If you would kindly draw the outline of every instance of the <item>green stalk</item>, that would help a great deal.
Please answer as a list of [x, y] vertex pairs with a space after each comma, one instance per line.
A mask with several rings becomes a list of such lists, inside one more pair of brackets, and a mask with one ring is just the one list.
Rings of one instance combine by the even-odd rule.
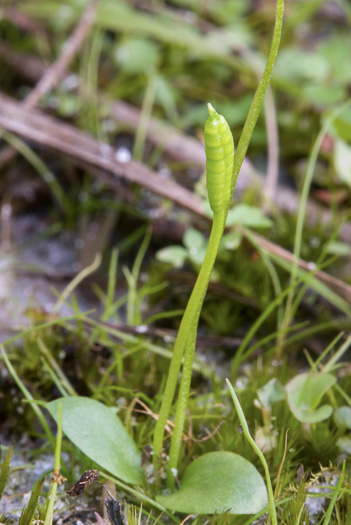
[[59, 402], [58, 409], [58, 425], [56, 441], [55, 453], [55, 457], [54, 474], [50, 491], [49, 496], [44, 525], [52, 525], [53, 521], [53, 513], [56, 495], [58, 485], [61, 483], [60, 478], [60, 461], [62, 441], [62, 406]]
[[284, 0], [277, 0], [275, 23], [270, 51], [265, 69], [260, 82], [255, 93], [248, 115], [245, 122], [235, 154], [232, 187], [233, 192], [239, 172], [245, 156], [262, 106], [265, 93], [269, 83], [272, 71], [277, 55], [280, 43], [282, 29], [284, 9]]
[[[174, 488], [175, 480], [174, 472], [177, 467], [182, 440], [182, 435], [189, 395], [196, 340], [196, 335], [199, 318], [203, 302], [207, 289], [211, 274], [218, 251], [224, 229], [226, 218], [226, 214], [218, 215], [214, 214], [212, 228], [206, 255], [203, 263], [189, 302], [194, 301], [195, 307], [189, 322], [191, 326], [185, 345], [184, 360], [177, 404], [175, 421], [170, 450], [167, 475], [167, 486], [172, 489]], [[187, 314], [187, 309], [184, 315], [184, 318]]]
[[270, 511], [270, 517], [272, 521], [272, 525], [277, 525], [277, 519], [275, 507], [274, 495], [270, 477], [269, 469], [266, 461], [264, 456], [262, 452], [255, 442], [251, 435], [249, 431], [248, 425], [243, 411], [240, 404], [233, 387], [227, 378], [226, 381], [228, 387], [237, 412], [244, 435], [259, 457], [261, 461], [264, 468], [266, 480], [268, 495]]
[[[164, 392], [163, 400], [154, 432], [153, 451], [154, 464], [157, 465], [161, 454], [165, 427], [174, 397], [184, 352], [188, 340], [189, 334], [196, 333], [197, 324], [209, 281], [209, 277], [212, 270], [225, 224], [226, 216], [214, 216], [214, 219], [209, 244], [203, 264], [183, 316], [177, 336], [170, 365], [169, 371]], [[177, 403], [177, 414], [179, 412]], [[192, 355], [191, 362], [194, 360]]]
[[177, 408], [176, 432], [172, 441], [172, 464], [168, 471], [168, 481], [171, 486], [171, 468], [175, 468], [178, 459], [182, 432], [190, 386], [190, 380], [195, 346], [198, 321], [211, 273], [222, 236], [232, 196], [230, 192], [234, 161], [234, 147], [233, 138], [229, 126], [224, 117], [218, 114], [210, 104], [208, 104], [209, 115], [204, 132], [206, 156], [206, 178], [209, 200], [214, 216], [209, 244], [203, 264], [183, 316], [175, 344], [161, 406], [154, 434], [154, 467], [158, 466], [163, 444], [164, 430], [174, 397], [184, 353], [186, 353], [185, 377], [182, 381], [181, 392], [182, 399], [178, 399]]

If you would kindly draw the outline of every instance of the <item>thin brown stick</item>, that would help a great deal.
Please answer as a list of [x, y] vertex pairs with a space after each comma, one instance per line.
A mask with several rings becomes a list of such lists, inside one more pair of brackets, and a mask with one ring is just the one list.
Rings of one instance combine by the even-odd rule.
[[[351, 302], [351, 286], [345, 282], [332, 276], [321, 270], [317, 270], [314, 275], [318, 279], [346, 301]], [[293, 262], [294, 258], [293, 254], [287, 250], [272, 242], [258, 234], [255, 234], [255, 238], [266, 251], [275, 255], [289, 262]], [[298, 260], [298, 267], [308, 272], [312, 271], [309, 263], [300, 258]]]
[[[118, 176], [147, 188], [155, 193], [167, 198], [202, 217], [208, 219], [204, 211], [201, 200], [190, 191], [171, 180], [160, 179], [159, 175], [141, 163], [131, 161], [123, 163], [116, 160], [114, 149], [106, 144], [100, 144], [92, 137], [67, 124], [32, 110], [25, 109], [21, 104], [0, 93], [0, 126], [23, 137], [61, 152], [72, 157], [73, 161], [77, 160], [86, 162], [101, 169], [101, 173], [108, 172], [114, 176]], [[351, 302], [351, 286], [321, 270], [317, 270], [314, 276], [347, 301]], [[262, 247], [269, 252], [278, 255], [291, 263], [294, 259], [293, 254], [274, 243], [255, 233], [253, 234]], [[306, 271], [310, 270], [308, 263], [299, 258], [298, 266]], [[113, 187], [113, 178], [106, 178], [107, 183]]]
[[195, 437], [190, 436], [183, 441], [190, 441], [196, 443], [201, 443], [209, 440], [217, 433], [220, 428], [225, 422], [225, 420], [221, 420], [212, 432], [206, 436], [202, 438], [198, 439], [194, 438]]
[[[65, 43], [62, 49], [62, 53], [52, 65], [46, 70], [32, 91], [22, 103], [24, 108], [32, 109], [36, 106], [44, 94], [51, 90], [62, 80], [65, 75], [69, 65], [82, 46], [86, 37], [89, 33], [94, 22], [97, 6], [99, 0], [91, 0], [87, 7], [74, 31], [70, 37]], [[13, 159], [17, 153], [15, 149], [9, 146], [2, 151], [0, 157], [0, 168]]]
[[[135, 412], [143, 413], [151, 416], [154, 420], [158, 420], [159, 415], [152, 412], [150, 408], [143, 402], [138, 398], [135, 398], [132, 400], [136, 402], [134, 403], [139, 403], [144, 409], [143, 411], [133, 408], [132, 411]], [[167, 424], [165, 427], [168, 433], [172, 433], [172, 428], [174, 427], [174, 423], [170, 420], [167, 420]]]
[[32, 110], [28, 110], [8, 97], [0, 93], [0, 126], [25, 138], [54, 149], [81, 161], [85, 161], [110, 173], [121, 177], [145, 187], [162, 196], [169, 198], [178, 204], [206, 218], [201, 201], [189, 190], [170, 180], [160, 179], [159, 175], [144, 165], [133, 161], [124, 163], [116, 160], [114, 149], [106, 144], [101, 144], [91, 136], [55, 119]]
[[24, 107], [31, 109], [35, 107], [43, 95], [53, 89], [53, 87], [63, 79], [69, 65], [82, 46], [94, 23], [98, 0], [91, 0], [81, 18], [73, 33], [65, 43], [62, 49], [62, 53], [52, 65], [47, 70], [31, 92], [23, 102]]
[[[204, 147], [200, 141], [192, 137], [186, 136], [179, 131], [159, 120], [151, 118], [148, 124], [148, 139], [154, 146], [162, 146], [167, 155], [181, 162], [205, 168], [205, 160]], [[19, 54], [12, 51], [6, 43], [0, 41], [0, 55], [11, 67], [30, 80], [34, 81], [44, 74], [45, 65], [41, 59], [29, 54]], [[134, 132], [139, 124], [140, 116], [140, 110], [123, 101], [117, 101], [110, 107], [110, 115], [128, 130]], [[252, 165], [249, 160], [245, 158], [236, 187], [236, 193], [240, 193], [248, 187], [255, 185], [259, 188], [264, 186], [264, 177]], [[283, 209], [293, 213], [297, 212], [299, 205], [299, 201], [296, 191], [284, 186], [278, 186], [275, 198], [275, 204], [278, 209]], [[331, 222], [332, 216], [329, 210], [323, 207], [311, 199], [308, 205], [309, 210], [308, 219], [311, 224], [320, 221], [327, 224]], [[351, 237], [351, 222], [341, 225], [340, 238], [347, 243]], [[2, 165], [2, 155], [5, 155], [6, 148], [0, 155], [0, 165]], [[99, 175], [103, 177], [101, 169]], [[272, 140], [267, 142], [272, 145]], [[273, 150], [273, 145], [269, 147]]]
[[185, 518], [184, 519], [180, 524], [180, 525], [184, 525], [192, 516], [191, 514], [189, 515]]

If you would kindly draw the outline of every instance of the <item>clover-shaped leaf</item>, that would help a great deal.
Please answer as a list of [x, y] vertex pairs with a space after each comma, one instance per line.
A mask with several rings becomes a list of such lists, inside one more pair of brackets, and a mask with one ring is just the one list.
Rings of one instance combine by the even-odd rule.
[[333, 410], [330, 405], [324, 405], [317, 408], [323, 396], [336, 381], [336, 379], [333, 375], [325, 373], [303, 373], [293, 378], [287, 383], [286, 388], [288, 403], [291, 411], [298, 420], [304, 423], [316, 423], [324, 420], [331, 416]]

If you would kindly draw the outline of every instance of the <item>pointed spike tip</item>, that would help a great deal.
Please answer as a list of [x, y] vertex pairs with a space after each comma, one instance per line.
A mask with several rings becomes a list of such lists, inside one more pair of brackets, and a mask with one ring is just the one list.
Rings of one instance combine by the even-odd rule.
[[212, 103], [208, 103], [207, 105], [209, 114], [211, 116], [215, 116], [213, 115], [217, 114], [216, 110], [215, 110], [211, 104]]

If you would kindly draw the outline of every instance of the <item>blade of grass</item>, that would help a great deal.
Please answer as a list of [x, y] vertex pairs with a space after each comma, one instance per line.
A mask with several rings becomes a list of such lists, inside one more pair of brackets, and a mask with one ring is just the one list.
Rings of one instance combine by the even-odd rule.
[[45, 479], [44, 477], [38, 481], [35, 485], [31, 493], [30, 499], [27, 506], [23, 508], [18, 524], [19, 525], [31, 525], [34, 515], [38, 502], [41, 491]]
[[335, 363], [336, 363], [340, 360], [341, 356], [345, 354], [345, 353], [349, 348], [351, 344], [351, 333], [346, 340], [340, 348], [335, 353], [325, 365], [324, 368], [324, 372], [326, 373], [331, 371]]
[[249, 431], [248, 425], [244, 414], [239, 401], [237, 397], [233, 387], [228, 379], [225, 379], [234, 404], [236, 410], [238, 415], [243, 432], [247, 440], [250, 444], [258, 456], [263, 466], [265, 472], [267, 487], [269, 503], [270, 513], [270, 517], [272, 521], [272, 525], [277, 525], [277, 520], [273, 490], [271, 481], [270, 476], [268, 465], [264, 456], [260, 449], [256, 444]]
[[335, 506], [337, 500], [341, 493], [342, 489], [342, 485], [345, 479], [346, 461], [344, 460], [343, 462], [342, 473], [339, 478], [338, 482], [336, 486], [325, 516], [323, 523], [323, 525], [329, 525], [330, 521], [332, 517], [332, 513]]
[[6, 353], [3, 345], [1, 345], [0, 348], [3, 358], [8, 370], [16, 384], [23, 394], [25, 398], [29, 401], [33, 410], [37, 416], [51, 445], [54, 447], [55, 443], [53, 436], [47, 423], [44, 414], [36, 404], [34, 398], [18, 376], [9, 359]]
[[[139, 340], [138, 337], [125, 333], [117, 329], [102, 323], [89, 318], [85, 318], [85, 323], [92, 326], [104, 327], [107, 333], [119, 339], [119, 340], [134, 344], [137, 344]], [[172, 351], [166, 349], [162, 347], [149, 342], [145, 340], [145, 348], [154, 353], [163, 357], [167, 359], [171, 359], [172, 355]], [[194, 362], [194, 370], [200, 373], [205, 377], [212, 378], [213, 376], [213, 368], [202, 361], [198, 360]], [[68, 329], [71, 325], [67, 325]]]
[[69, 283], [63, 291], [58, 300], [54, 306], [53, 311], [54, 314], [57, 314], [62, 306], [69, 296], [78, 285], [89, 275], [94, 272], [99, 268], [102, 258], [101, 254], [97, 253], [94, 260], [92, 264], [88, 266], [79, 272], [75, 278]]
[[4, 461], [2, 464], [0, 472], [0, 501], [6, 485], [8, 479], [10, 463], [13, 453], [14, 444], [12, 444], [8, 451], [8, 452]]
[[50, 377], [56, 387], [60, 393], [62, 397], [68, 397], [68, 393], [64, 388], [54, 371], [50, 365], [44, 357], [41, 357], [41, 362], [44, 368]]
[[13, 134], [3, 129], [0, 129], [0, 136], [7, 142], [27, 160], [39, 174], [48, 186], [54, 198], [65, 215], [70, 215], [71, 206], [69, 200], [68, 200], [64, 191], [58, 181], [50, 170], [34, 151], [23, 141]]
[[104, 311], [101, 317], [101, 321], [107, 321], [109, 318], [113, 309], [115, 291], [116, 289], [116, 280], [118, 264], [118, 251], [116, 248], [112, 250], [109, 268], [108, 277], [107, 289], [106, 296], [104, 304]]
[[251, 348], [245, 352], [245, 351], [249, 343], [257, 331], [264, 321], [282, 301], [284, 297], [288, 295], [292, 288], [304, 281], [305, 275], [298, 281], [291, 285], [280, 294], [275, 300], [270, 303], [253, 324], [246, 334], [243, 340], [234, 357], [232, 364], [231, 370], [231, 374], [234, 376], [241, 362], [248, 359], [252, 352]]
[[[306, 274], [306, 280], [307, 284], [311, 287], [320, 295], [330, 302], [330, 303], [351, 318], [351, 308], [349, 303], [333, 291], [316, 277], [309, 272], [306, 272], [304, 269], [298, 268], [296, 270], [296, 277], [299, 278]], [[271, 254], [271, 257], [279, 266], [287, 271], [291, 271], [293, 263], [285, 260], [274, 254]], [[329, 260], [324, 263], [325, 266], [329, 264]], [[316, 266], [315, 271], [321, 268]], [[293, 310], [293, 302], [291, 305], [291, 310]], [[293, 300], [294, 295], [293, 293], [292, 300]], [[293, 282], [290, 283], [294, 284]]]
[[[322, 143], [332, 123], [338, 115], [346, 109], [350, 105], [350, 101], [346, 101], [348, 102], [336, 109], [324, 123], [312, 149], [307, 168], [301, 195], [300, 204], [298, 211], [294, 247], [294, 258], [291, 266], [290, 283], [291, 285], [295, 282], [298, 276], [298, 261], [301, 252], [303, 228], [307, 205], [308, 197], [317, 160]], [[283, 346], [285, 338], [284, 329], [287, 327], [291, 320], [293, 299], [294, 297], [294, 287], [289, 293], [287, 298], [283, 322], [283, 334], [278, 344], [277, 355], [277, 359], [280, 359], [283, 351]]]
[[141, 267], [142, 262], [146, 253], [146, 251], [151, 239], [152, 231], [150, 227], [146, 231], [144, 239], [136, 256], [131, 273], [126, 267], [124, 271], [128, 284], [127, 314], [127, 323], [130, 325], [140, 324], [141, 321], [140, 316], [140, 312], [135, 310], [138, 304], [137, 295], [137, 285]]
[[80, 318], [83, 318], [91, 313], [95, 311], [94, 309], [88, 311], [61, 318], [57, 318], [55, 319], [38, 325], [32, 326], [24, 330], [12, 337], [3, 342], [4, 346], [9, 344], [17, 340], [22, 338], [27, 335], [31, 335], [34, 331], [36, 332], [55, 325], [56, 324], [61, 324], [68, 321], [72, 320], [76, 320]]
[[154, 102], [156, 86], [156, 72], [153, 68], [149, 75], [141, 111], [141, 115], [136, 132], [134, 144], [133, 149], [133, 159], [136, 161], [142, 161], [144, 147], [146, 141], [148, 124], [150, 119]]
[[39, 336], [37, 340], [38, 345], [41, 352], [45, 357], [47, 361], [50, 365], [62, 385], [69, 395], [73, 396], [77, 395], [74, 389], [56, 361], [43, 341]]

